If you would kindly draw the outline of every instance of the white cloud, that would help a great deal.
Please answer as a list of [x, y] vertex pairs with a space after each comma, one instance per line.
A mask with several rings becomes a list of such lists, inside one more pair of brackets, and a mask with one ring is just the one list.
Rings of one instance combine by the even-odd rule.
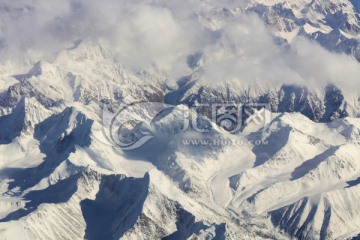
[[[155, 64], [170, 72], [180, 72], [185, 75], [192, 70], [183, 71], [187, 55], [203, 52], [203, 78], [210, 83], [229, 81], [236, 81], [245, 84], [261, 83], [272, 84], [293, 83], [323, 85], [329, 82], [348, 85], [352, 88], [358, 88], [357, 79], [360, 72], [358, 63], [351, 57], [329, 52], [316, 44], [300, 38], [294, 40], [290, 49], [283, 48], [276, 44], [271, 30], [256, 16], [240, 14], [234, 17], [221, 12], [221, 7], [228, 2], [187, 0], [181, 1], [151, 0], [105, 0], [101, 1], [89, 0], [20, 0], [14, 1], [0, 0], [0, 60], [23, 60], [29, 57], [36, 61], [40, 59], [51, 61], [59, 51], [71, 47], [77, 39], [101, 39], [108, 42], [116, 56], [116, 60], [131, 67], [142, 68]], [[217, 31], [212, 31], [208, 26], [221, 26]], [[235, 2], [227, 1], [234, 7]]]

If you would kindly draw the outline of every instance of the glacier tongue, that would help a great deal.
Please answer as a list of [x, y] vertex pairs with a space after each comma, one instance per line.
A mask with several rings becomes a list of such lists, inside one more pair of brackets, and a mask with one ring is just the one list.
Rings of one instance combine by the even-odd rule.
[[[169, 136], [150, 142], [141, 149], [142, 154], [114, 150], [110, 144], [100, 138], [96, 129], [100, 127], [93, 112], [94, 108], [71, 107], [47, 117], [35, 118], [39, 123], [29, 130], [20, 129], [20, 135], [14, 137], [12, 141], [24, 141], [32, 135], [38, 142], [32, 147], [46, 156], [36, 167], [24, 168], [3, 166], [1, 183], [3, 208], [0, 226], [6, 239], [22, 235], [31, 239], [35, 238], [43, 239], [96, 238], [101, 235], [113, 239], [122, 238], [126, 239], [143, 238], [193, 238], [233, 239], [260, 236], [286, 239], [286, 235], [302, 238], [307, 237], [314, 239], [351, 237], [359, 232], [360, 228], [356, 223], [360, 208], [354, 199], [360, 194], [357, 181], [360, 176], [360, 167], [356, 159], [359, 154], [359, 137], [360, 122], [353, 118], [339, 119], [330, 123], [315, 123], [297, 112], [275, 115], [266, 132], [250, 127], [244, 129], [245, 136], [227, 134], [210, 122], [211, 128], [210, 134], [197, 134], [197, 138], [237, 139], [243, 145], [213, 145], [193, 146], [184, 144], [183, 140], [195, 135], [175, 130], [179, 125], [181, 113], [186, 108], [176, 107], [155, 122], [156, 131], [168, 132]], [[257, 145], [249, 140], [257, 136], [267, 145]], [[336, 227], [339, 222], [344, 226], [343, 231], [337, 231]], [[30, 117], [39, 115], [30, 111]], [[205, 121], [209, 121], [206, 117], [198, 116]], [[160, 147], [167, 141], [167, 148]], [[19, 112], [15, 108], [12, 114]], [[67, 223], [63, 223], [61, 219], [66, 219]]]

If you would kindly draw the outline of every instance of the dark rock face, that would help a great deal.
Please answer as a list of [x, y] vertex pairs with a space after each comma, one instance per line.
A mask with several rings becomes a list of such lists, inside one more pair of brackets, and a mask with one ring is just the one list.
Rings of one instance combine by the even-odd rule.
[[347, 104], [344, 99], [344, 98], [343, 94], [341, 90], [335, 86], [331, 85], [330, 85], [326, 87], [325, 92], [325, 97], [324, 102], [326, 111], [325, 112], [321, 119], [322, 122], [327, 122], [332, 121], [339, 118], [343, 118], [348, 116], [348, 114], [346, 110]]
[[2, 126], [0, 129], [0, 145], [3, 144], [7, 144], [11, 143], [12, 140], [17, 137], [20, 136], [22, 130], [24, 130], [26, 124], [25, 121], [25, 99], [23, 98], [16, 106], [11, 114], [3, 116], [0, 117], [0, 125]]
[[267, 96], [260, 98], [262, 101], [266, 100], [271, 103], [272, 111], [277, 112], [299, 112], [306, 116], [315, 121], [319, 121], [324, 111], [324, 107], [323, 100], [314, 94], [309, 91], [306, 87], [297, 86], [293, 85], [283, 85], [278, 92], [276, 96], [271, 97]]
[[210, 106], [206, 108], [202, 108], [200, 113], [211, 118], [211, 104], [234, 103], [240, 104], [251, 103], [269, 104], [272, 112], [299, 112], [316, 122], [330, 122], [334, 120], [348, 116], [347, 105], [342, 91], [334, 85], [329, 85], [324, 88], [321, 95], [316, 94], [305, 86], [291, 85], [283, 85], [277, 90], [266, 90], [259, 96], [252, 96], [246, 91], [240, 92], [227, 86], [220, 88], [213, 88], [200, 85], [195, 82], [186, 83], [180, 82], [177, 90], [170, 91], [165, 97], [165, 102], [172, 105], [185, 104], [191, 107], [200, 104], [205, 104]]
[[45, 107], [48, 108], [59, 106], [62, 104], [62, 100], [58, 101], [51, 99], [51, 96], [46, 96], [35, 89], [28, 80], [24, 79], [23, 78], [20, 82], [13, 85], [9, 87], [7, 92], [5, 96], [0, 102], [0, 105], [4, 107], [13, 107], [20, 102], [20, 101], [22, 97], [26, 97], [30, 98], [33, 97], [41, 104]]

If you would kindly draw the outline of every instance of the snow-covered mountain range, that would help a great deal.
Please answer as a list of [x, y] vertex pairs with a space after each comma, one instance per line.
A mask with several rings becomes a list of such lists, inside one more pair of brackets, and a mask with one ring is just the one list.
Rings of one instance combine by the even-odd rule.
[[[360, 92], [358, 85], [360, 52], [359, 43], [360, 21], [359, 5], [356, 1], [340, 0], [295, 0], [206, 1], [202, 0], [174, 1], [126, 1], [126, 7], [118, 7], [116, 1], [106, 0], [107, 4], [84, 7], [84, 1], [69, 1], [69, 10], [54, 10], [55, 31], [72, 33], [74, 26], [81, 32], [57, 40], [55, 53], [30, 42], [11, 42], [9, 28], [0, 24], [0, 49], [15, 52], [13, 46], [24, 52], [14, 59], [3, 52], [6, 57], [0, 64], [0, 239], [246, 239], [356, 239], [360, 234]], [[247, 104], [257, 107], [252, 113], [261, 112], [269, 117], [264, 124], [250, 115], [240, 119], [244, 124], [239, 131], [231, 131], [214, 120], [211, 106]], [[0, 12], [5, 23], [16, 17], [20, 23], [28, 19], [52, 19], [48, 9], [34, 1], [34, 7], [20, 0], [18, 5], [0, 1]], [[82, 23], [94, 20], [92, 7], [101, 14], [132, 13], [106, 22], [92, 23], [94, 35], [81, 33], [88, 28]], [[122, 137], [127, 141], [138, 140], [141, 134], [152, 135], [148, 140], [135, 148], [124, 150], [113, 137]], [[47, 26], [33, 22], [34, 33], [44, 33], [44, 44], [48, 43]], [[113, 28], [118, 25], [121, 35], [110, 33], [101, 25], [106, 23]], [[164, 107], [164, 111], [152, 110], [153, 105]], [[75, 22], [72, 27], [68, 25], [67, 18]], [[22, 37], [26, 39], [29, 35], [24, 29]], [[74, 19], [72, 11], [82, 17]]]

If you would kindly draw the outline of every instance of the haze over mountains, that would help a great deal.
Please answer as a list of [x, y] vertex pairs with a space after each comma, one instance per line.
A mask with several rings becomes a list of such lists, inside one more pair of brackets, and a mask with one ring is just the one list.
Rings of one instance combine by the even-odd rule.
[[[77, 0], [43, 2], [39, 1], [0, 1], [0, 239], [352, 239], [360, 234], [360, 125], [359, 50], [360, 14], [357, 2], [345, 0], [312, 1], [308, 0], [287, 1], [281, 0], [217, 1], [194, 0], [180, 1], [121, 1], [106, 0], [100, 2]], [[229, 103], [269, 106], [263, 113], [270, 117], [264, 125], [247, 117], [240, 131], [230, 132], [216, 124], [209, 109], [196, 109], [200, 105], [220, 105]], [[145, 143], [129, 150], [122, 150], [114, 136], [130, 142], [142, 135], [150, 136]], [[187, 127], [183, 113], [190, 113], [194, 121]], [[206, 131], [198, 131], [197, 125], [206, 126]], [[159, 114], [153, 106], [166, 108]], [[151, 105], [133, 104], [145, 102], [155, 103]], [[117, 127], [125, 121], [124, 128]]]

